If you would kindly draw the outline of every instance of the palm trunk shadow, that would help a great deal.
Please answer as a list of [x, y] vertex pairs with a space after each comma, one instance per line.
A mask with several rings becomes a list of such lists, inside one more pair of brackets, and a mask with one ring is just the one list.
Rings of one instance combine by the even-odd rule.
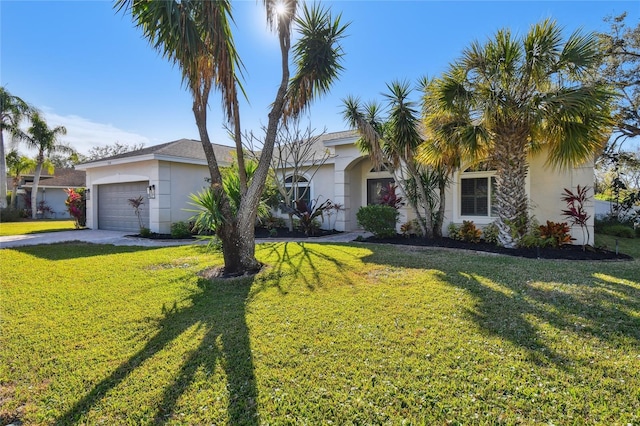
[[55, 425], [76, 424], [113, 389], [121, 383], [147, 360], [151, 359], [192, 326], [197, 324], [201, 327], [206, 327], [207, 331], [196, 349], [192, 351], [176, 373], [174, 381], [164, 389], [162, 400], [156, 411], [154, 424], [162, 424], [171, 419], [181, 395], [188, 391], [200, 366], [212, 372], [219, 362], [226, 374], [227, 382], [226, 387], [228, 394], [228, 424], [258, 424], [257, 402], [257, 391], [247, 325], [245, 315], [245, 306], [252, 282], [243, 280], [234, 282], [210, 281], [202, 279], [199, 284], [202, 290], [191, 296], [192, 305], [181, 309], [175, 308], [169, 310], [159, 324], [160, 331], [139, 351], [123, 363], [107, 377], [94, 386], [91, 391], [55, 421]]

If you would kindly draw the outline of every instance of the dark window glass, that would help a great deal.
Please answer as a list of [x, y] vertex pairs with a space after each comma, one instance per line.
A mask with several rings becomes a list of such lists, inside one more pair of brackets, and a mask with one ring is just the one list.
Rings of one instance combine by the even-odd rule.
[[488, 184], [489, 179], [485, 177], [486, 178], [466, 178], [461, 180], [461, 216], [488, 216], [489, 189]]
[[367, 179], [367, 205], [378, 204], [380, 203], [381, 193], [382, 189], [389, 184], [394, 184], [394, 178], [382, 178], [378, 179]]

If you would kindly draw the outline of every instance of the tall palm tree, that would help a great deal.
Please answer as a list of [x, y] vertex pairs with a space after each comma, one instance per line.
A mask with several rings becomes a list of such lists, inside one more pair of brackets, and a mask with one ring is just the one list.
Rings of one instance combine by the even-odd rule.
[[48, 127], [46, 122], [39, 113], [33, 113], [31, 117], [32, 124], [28, 129], [26, 133], [25, 140], [29, 147], [37, 151], [36, 162], [36, 166], [31, 195], [31, 206], [33, 219], [37, 218], [37, 194], [41, 173], [46, 160], [50, 154], [57, 152], [74, 153], [73, 149], [66, 145], [59, 143], [58, 138], [61, 135], [65, 135], [67, 131], [64, 126], [58, 126], [52, 129]]
[[395, 81], [387, 85], [388, 92], [382, 95], [387, 99], [388, 113], [386, 119], [381, 119], [382, 109], [380, 104], [373, 102], [362, 105], [358, 99], [350, 96], [343, 100], [343, 116], [352, 129], [356, 129], [360, 136], [358, 144], [361, 151], [368, 153], [376, 168], [387, 167], [409, 200], [421, 226], [424, 235], [428, 238], [434, 237], [433, 212], [436, 202], [433, 192], [434, 177], [431, 170], [427, 170], [415, 161], [416, 150], [423, 142], [423, 137], [420, 132], [420, 117], [415, 103], [409, 100], [411, 90], [408, 82]]
[[4, 132], [6, 131], [19, 139], [23, 136], [23, 132], [19, 128], [21, 121], [29, 115], [34, 109], [20, 98], [12, 95], [7, 91], [5, 87], [0, 87], [0, 208], [6, 207], [7, 189], [7, 166], [5, 154], [4, 137]]
[[500, 243], [506, 247], [515, 247], [528, 225], [528, 199], [525, 189], [529, 155], [544, 150], [547, 154], [547, 165], [559, 168], [567, 168], [591, 159], [602, 148], [608, 137], [611, 126], [610, 109], [612, 94], [607, 88], [588, 77], [595, 70], [600, 52], [596, 35], [573, 32], [563, 44], [560, 27], [554, 21], [546, 20], [535, 25], [520, 39], [514, 38], [508, 29], [502, 29], [483, 45], [475, 41], [441, 78], [437, 85], [435, 98], [439, 109], [451, 119], [449, 125], [441, 127], [443, 140], [454, 140], [466, 150], [491, 161], [496, 170], [496, 207]]
[[[311, 8], [304, 7], [299, 17], [297, 0], [274, 1], [264, 0], [269, 25], [278, 35], [282, 60], [282, 76], [268, 119], [268, 124], [259, 164], [249, 184], [243, 162], [238, 100], [239, 86], [238, 75], [242, 65], [234, 45], [230, 25], [232, 21], [231, 4], [229, 0], [209, 1], [170, 0], [161, 2], [137, 0], [116, 0], [116, 7], [129, 11], [153, 46], [181, 68], [184, 82], [193, 96], [193, 111], [207, 159], [213, 190], [217, 195], [224, 220], [217, 233], [222, 242], [226, 274], [238, 274], [258, 270], [261, 266], [255, 257], [254, 225], [260, 199], [268, 173], [278, 127], [283, 117], [295, 117], [307, 108], [313, 99], [327, 91], [341, 70], [340, 61], [342, 54], [338, 41], [344, 36], [344, 26], [327, 11], [315, 6]], [[215, 87], [221, 91], [225, 115], [234, 127], [242, 196], [236, 215], [223, 188], [222, 176], [206, 128], [207, 112], [210, 90]], [[289, 56], [292, 49], [291, 34], [294, 25], [298, 28], [299, 38], [293, 50], [296, 73], [291, 79], [289, 67]]]
[[[37, 164], [36, 160], [20, 154], [15, 150], [12, 150], [6, 157], [8, 175], [12, 177], [12, 188], [11, 199], [9, 205], [10, 208], [15, 209], [17, 204], [17, 189], [24, 172], [36, 169]], [[42, 165], [49, 170], [53, 169], [53, 165], [46, 164]]]

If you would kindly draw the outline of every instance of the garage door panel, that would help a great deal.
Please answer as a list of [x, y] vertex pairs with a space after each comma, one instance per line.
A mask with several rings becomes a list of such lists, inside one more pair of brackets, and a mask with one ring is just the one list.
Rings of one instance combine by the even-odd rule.
[[98, 185], [98, 229], [139, 232], [139, 223], [134, 211], [128, 200], [142, 196], [145, 201], [141, 208], [141, 215], [144, 227], [149, 227], [149, 210], [148, 201], [146, 198], [146, 190], [148, 186], [148, 182], [135, 182]]

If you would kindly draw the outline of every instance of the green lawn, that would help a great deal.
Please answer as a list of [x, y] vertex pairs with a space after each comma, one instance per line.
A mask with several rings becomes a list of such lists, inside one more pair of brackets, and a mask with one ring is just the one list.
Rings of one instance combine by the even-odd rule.
[[201, 246], [149, 248], [80, 244], [53, 245], [0, 250], [0, 425], [19, 419], [25, 424], [341, 424], [587, 424], [620, 425], [640, 423], [640, 262], [577, 262], [537, 260], [440, 250], [357, 244], [333, 245], [294, 243], [258, 245], [257, 254], [269, 266], [256, 277], [226, 281], [210, 281], [198, 275], [209, 266], [221, 264], [221, 255], [206, 253]]
[[74, 230], [75, 228], [75, 224], [74, 220], [64, 219], [41, 219], [37, 220], [26, 220], [15, 222], [6, 222], [0, 223], [0, 236], [21, 235], [36, 233], [61, 231]]
[[640, 238], [628, 239], [630, 238], [622, 238], [601, 234], [595, 234], [595, 247], [603, 247], [614, 252], [616, 248], [616, 241], [617, 239], [619, 252], [627, 254], [635, 259], [640, 259]]

